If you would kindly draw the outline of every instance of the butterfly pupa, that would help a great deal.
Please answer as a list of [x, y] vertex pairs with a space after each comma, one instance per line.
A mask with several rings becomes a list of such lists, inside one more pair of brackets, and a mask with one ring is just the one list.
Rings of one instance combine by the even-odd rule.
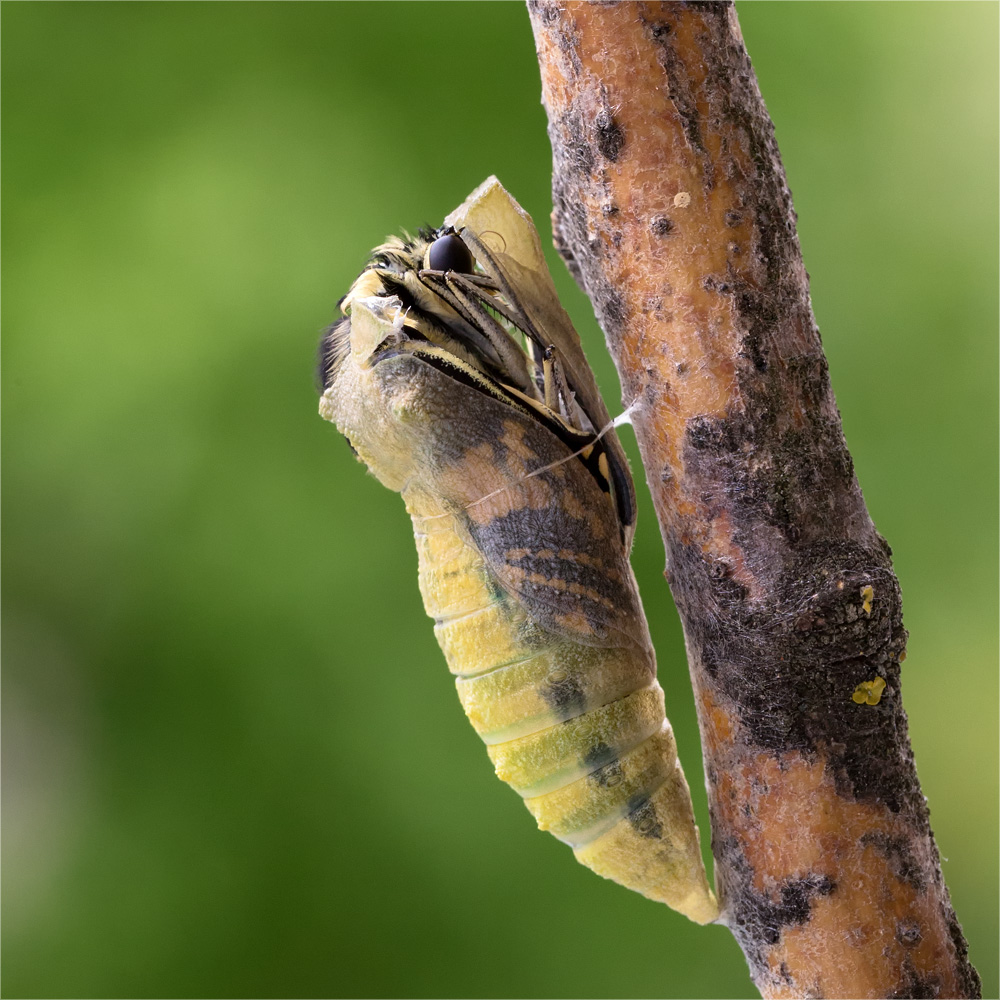
[[495, 178], [488, 179], [438, 229], [376, 247], [368, 264], [340, 304], [345, 317], [329, 328], [321, 343], [322, 416], [336, 424], [367, 468], [388, 488], [401, 493], [412, 520], [419, 555], [419, 588], [463, 705], [499, 776], [520, 795], [540, 826], [570, 846], [580, 861], [599, 873], [706, 924], [718, 918], [718, 906], [707, 881], [688, 789], [656, 676], [655, 657], [628, 556], [636, 517], [629, 467], [577, 335], [558, 300], [533, 222]]

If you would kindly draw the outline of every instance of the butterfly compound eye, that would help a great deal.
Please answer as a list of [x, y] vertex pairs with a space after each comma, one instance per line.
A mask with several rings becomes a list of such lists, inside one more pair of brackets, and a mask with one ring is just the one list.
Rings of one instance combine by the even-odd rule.
[[446, 271], [454, 271], [470, 275], [474, 270], [474, 263], [472, 255], [465, 243], [456, 234], [452, 233], [438, 238], [431, 243], [428, 252], [427, 260], [429, 270]]

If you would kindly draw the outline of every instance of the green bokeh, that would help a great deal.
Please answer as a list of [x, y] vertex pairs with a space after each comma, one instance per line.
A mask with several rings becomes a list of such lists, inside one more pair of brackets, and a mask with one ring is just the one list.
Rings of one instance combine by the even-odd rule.
[[[550, 155], [529, 23], [522, 4], [5, 4], [3, 8], [4, 996], [753, 996], [742, 956], [724, 928], [701, 928], [582, 869], [497, 780], [461, 711], [417, 594], [412, 536], [400, 501], [363, 473], [334, 429], [317, 418], [311, 366], [316, 338], [372, 246], [388, 233], [438, 220], [488, 174], [496, 173], [547, 231]], [[877, 525], [893, 545], [911, 638], [904, 674], [913, 743], [954, 902], [989, 996], [997, 996], [997, 298], [997, 7], [993, 4], [759, 4], [740, 6], [741, 22], [789, 171], [813, 297], [859, 478]], [[635, 562], [652, 621], [661, 674], [704, 831], [708, 825], [680, 630], [661, 576], [660, 540], [644, 493]], [[588, 303], [553, 255], [553, 270], [613, 405], [618, 390]]]

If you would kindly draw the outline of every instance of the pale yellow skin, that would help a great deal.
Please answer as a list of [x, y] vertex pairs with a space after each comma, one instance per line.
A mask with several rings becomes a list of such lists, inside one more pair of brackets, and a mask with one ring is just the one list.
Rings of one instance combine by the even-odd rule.
[[[706, 880], [689, 794], [655, 674], [655, 661], [628, 557], [629, 533], [623, 534], [613, 503], [566, 445], [531, 416], [460, 382], [406, 352], [371, 365], [372, 352], [389, 337], [399, 338], [403, 317], [394, 297], [350, 295], [350, 345], [322, 399], [320, 414], [336, 423], [380, 482], [401, 493], [413, 521], [419, 557], [419, 587], [468, 717], [486, 744], [498, 775], [522, 796], [540, 826], [571, 846], [577, 858], [598, 873], [663, 902], [701, 924], [716, 920], [719, 908]], [[505, 274], [518, 270], [519, 294], [545, 302], [538, 315], [572, 369], [578, 394], [596, 419], [607, 419], [575, 334], [557, 303], [531, 221], [493, 178], [447, 221], [479, 233], [503, 234]]]

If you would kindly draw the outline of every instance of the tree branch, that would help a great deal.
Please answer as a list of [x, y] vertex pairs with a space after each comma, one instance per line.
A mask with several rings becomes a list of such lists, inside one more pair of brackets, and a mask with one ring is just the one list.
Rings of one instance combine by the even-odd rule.
[[731, 3], [583, 3], [530, 2], [554, 157], [554, 228], [558, 249], [593, 302], [621, 376], [668, 553], [666, 573], [683, 623], [704, 748], [717, 881], [727, 922], [743, 949], [763, 996], [979, 996], [979, 981], [948, 897], [909, 745], [899, 683], [906, 638], [890, 550], [871, 522], [853, 472], [811, 308], [790, 196], [774, 137]]

